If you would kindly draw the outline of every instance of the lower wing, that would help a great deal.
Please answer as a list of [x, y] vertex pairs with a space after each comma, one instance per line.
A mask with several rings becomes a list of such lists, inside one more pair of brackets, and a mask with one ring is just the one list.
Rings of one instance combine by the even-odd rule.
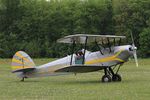
[[90, 65], [70, 65], [70, 66], [56, 70], [55, 72], [73, 72], [78, 73], [91, 72], [101, 70], [105, 68], [106, 68], [106, 66], [102, 66]]

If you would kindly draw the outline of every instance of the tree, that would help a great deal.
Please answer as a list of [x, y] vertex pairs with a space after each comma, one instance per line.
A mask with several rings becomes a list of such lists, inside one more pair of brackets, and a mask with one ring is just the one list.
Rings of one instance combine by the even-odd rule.
[[139, 38], [140, 42], [140, 54], [144, 57], [150, 57], [150, 41], [149, 43], [150, 39], [150, 26], [149, 28], [145, 28], [140, 34], [140, 40]]
[[[68, 45], [57, 44], [56, 41], [57, 39], [67, 35], [79, 33], [94, 34], [114, 34], [116, 31], [116, 35], [126, 35], [128, 40], [131, 40], [130, 35], [130, 31], [134, 35], [136, 46], [140, 46], [139, 38], [141, 40], [140, 34], [145, 33], [144, 29], [147, 29], [150, 25], [150, 1], [148, 0], [89, 0], [52, 0], [48, 1], [44, 0], [0, 0], [0, 44], [1, 48], [8, 52], [2, 55], [5, 57], [12, 57], [15, 52], [19, 50], [23, 50], [35, 57], [57, 57], [64, 56], [65, 52], [69, 52], [71, 49], [67, 49]], [[94, 47], [92, 50], [96, 50]], [[79, 47], [75, 48], [78, 49]]]
[[[116, 9], [117, 9], [114, 16], [115, 26], [116, 33], [120, 35], [124, 35], [127, 36], [127, 40], [130, 41], [131, 41], [130, 31], [131, 32], [133, 33], [134, 40], [135, 38], [135, 43], [138, 48], [140, 48], [140, 44], [139, 39], [140, 39], [139, 34], [144, 31], [142, 30], [148, 27], [148, 21], [150, 17], [150, 10], [149, 12], [150, 7], [149, 4], [150, 6], [150, 1], [148, 0], [122, 0], [124, 1], [120, 1], [120, 3]], [[138, 49], [139, 51], [141, 50], [139, 49]]]

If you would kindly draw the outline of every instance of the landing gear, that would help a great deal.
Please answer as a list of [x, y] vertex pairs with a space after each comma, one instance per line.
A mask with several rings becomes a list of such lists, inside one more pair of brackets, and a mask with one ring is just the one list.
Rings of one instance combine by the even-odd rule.
[[112, 77], [112, 81], [117, 82], [121, 81], [122, 80], [120, 75], [118, 74], [114, 74]]
[[104, 75], [102, 78], [102, 82], [111, 82], [111, 76], [109, 75]]
[[116, 82], [120, 82], [122, 79], [120, 75], [119, 76], [118, 72], [120, 68], [120, 66], [119, 66], [115, 74], [113, 70], [111, 67], [108, 67], [104, 68], [104, 73], [106, 74], [102, 77], [101, 81], [104, 82], [109, 82], [113, 81]]
[[25, 80], [24, 76], [21, 81], [24, 82], [24, 78]]
[[24, 82], [25, 78], [29, 78], [26, 76], [26, 72], [24, 72], [23, 71], [22, 76], [21, 82]]
[[24, 82], [25, 78], [29, 78], [25, 76], [23, 77], [22, 77], [21, 81]]

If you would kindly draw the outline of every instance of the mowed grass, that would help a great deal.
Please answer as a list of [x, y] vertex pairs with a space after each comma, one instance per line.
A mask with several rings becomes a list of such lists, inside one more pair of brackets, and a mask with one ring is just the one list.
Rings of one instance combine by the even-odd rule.
[[[36, 78], [26, 79], [25, 82], [20, 82], [20, 79], [16, 77], [16, 75], [11, 73], [11, 67], [10, 69], [11, 60], [9, 59], [0, 59], [0, 100], [149, 100], [150, 98], [150, 59], [139, 59], [139, 68], [135, 67], [135, 64], [133, 60], [130, 61], [124, 65], [122, 67], [119, 73], [121, 74], [122, 78], [122, 82], [103, 83], [101, 82], [100, 81], [103, 74], [104, 73], [98, 72], [87, 73], [74, 75], [73, 74], [61, 76], [55, 76]], [[34, 59], [35, 63], [38, 65], [43, 64], [52, 60], [53, 59]]]

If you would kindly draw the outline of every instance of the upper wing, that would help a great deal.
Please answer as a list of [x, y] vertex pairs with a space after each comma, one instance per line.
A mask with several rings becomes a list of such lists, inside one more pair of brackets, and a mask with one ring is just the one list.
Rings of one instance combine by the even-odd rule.
[[115, 38], [115, 41], [117, 41], [121, 39], [126, 38], [125, 36], [121, 36], [109, 35], [98, 35], [84, 34], [74, 34], [76, 35], [72, 35], [66, 36], [63, 38], [57, 40], [57, 42], [62, 43], [73, 43], [75, 41], [77, 43], [79, 43], [84, 44], [87, 37], [87, 43], [95, 42], [99, 43], [104, 42], [102, 43], [107, 43], [109, 40], [109, 42], [113, 42]]

